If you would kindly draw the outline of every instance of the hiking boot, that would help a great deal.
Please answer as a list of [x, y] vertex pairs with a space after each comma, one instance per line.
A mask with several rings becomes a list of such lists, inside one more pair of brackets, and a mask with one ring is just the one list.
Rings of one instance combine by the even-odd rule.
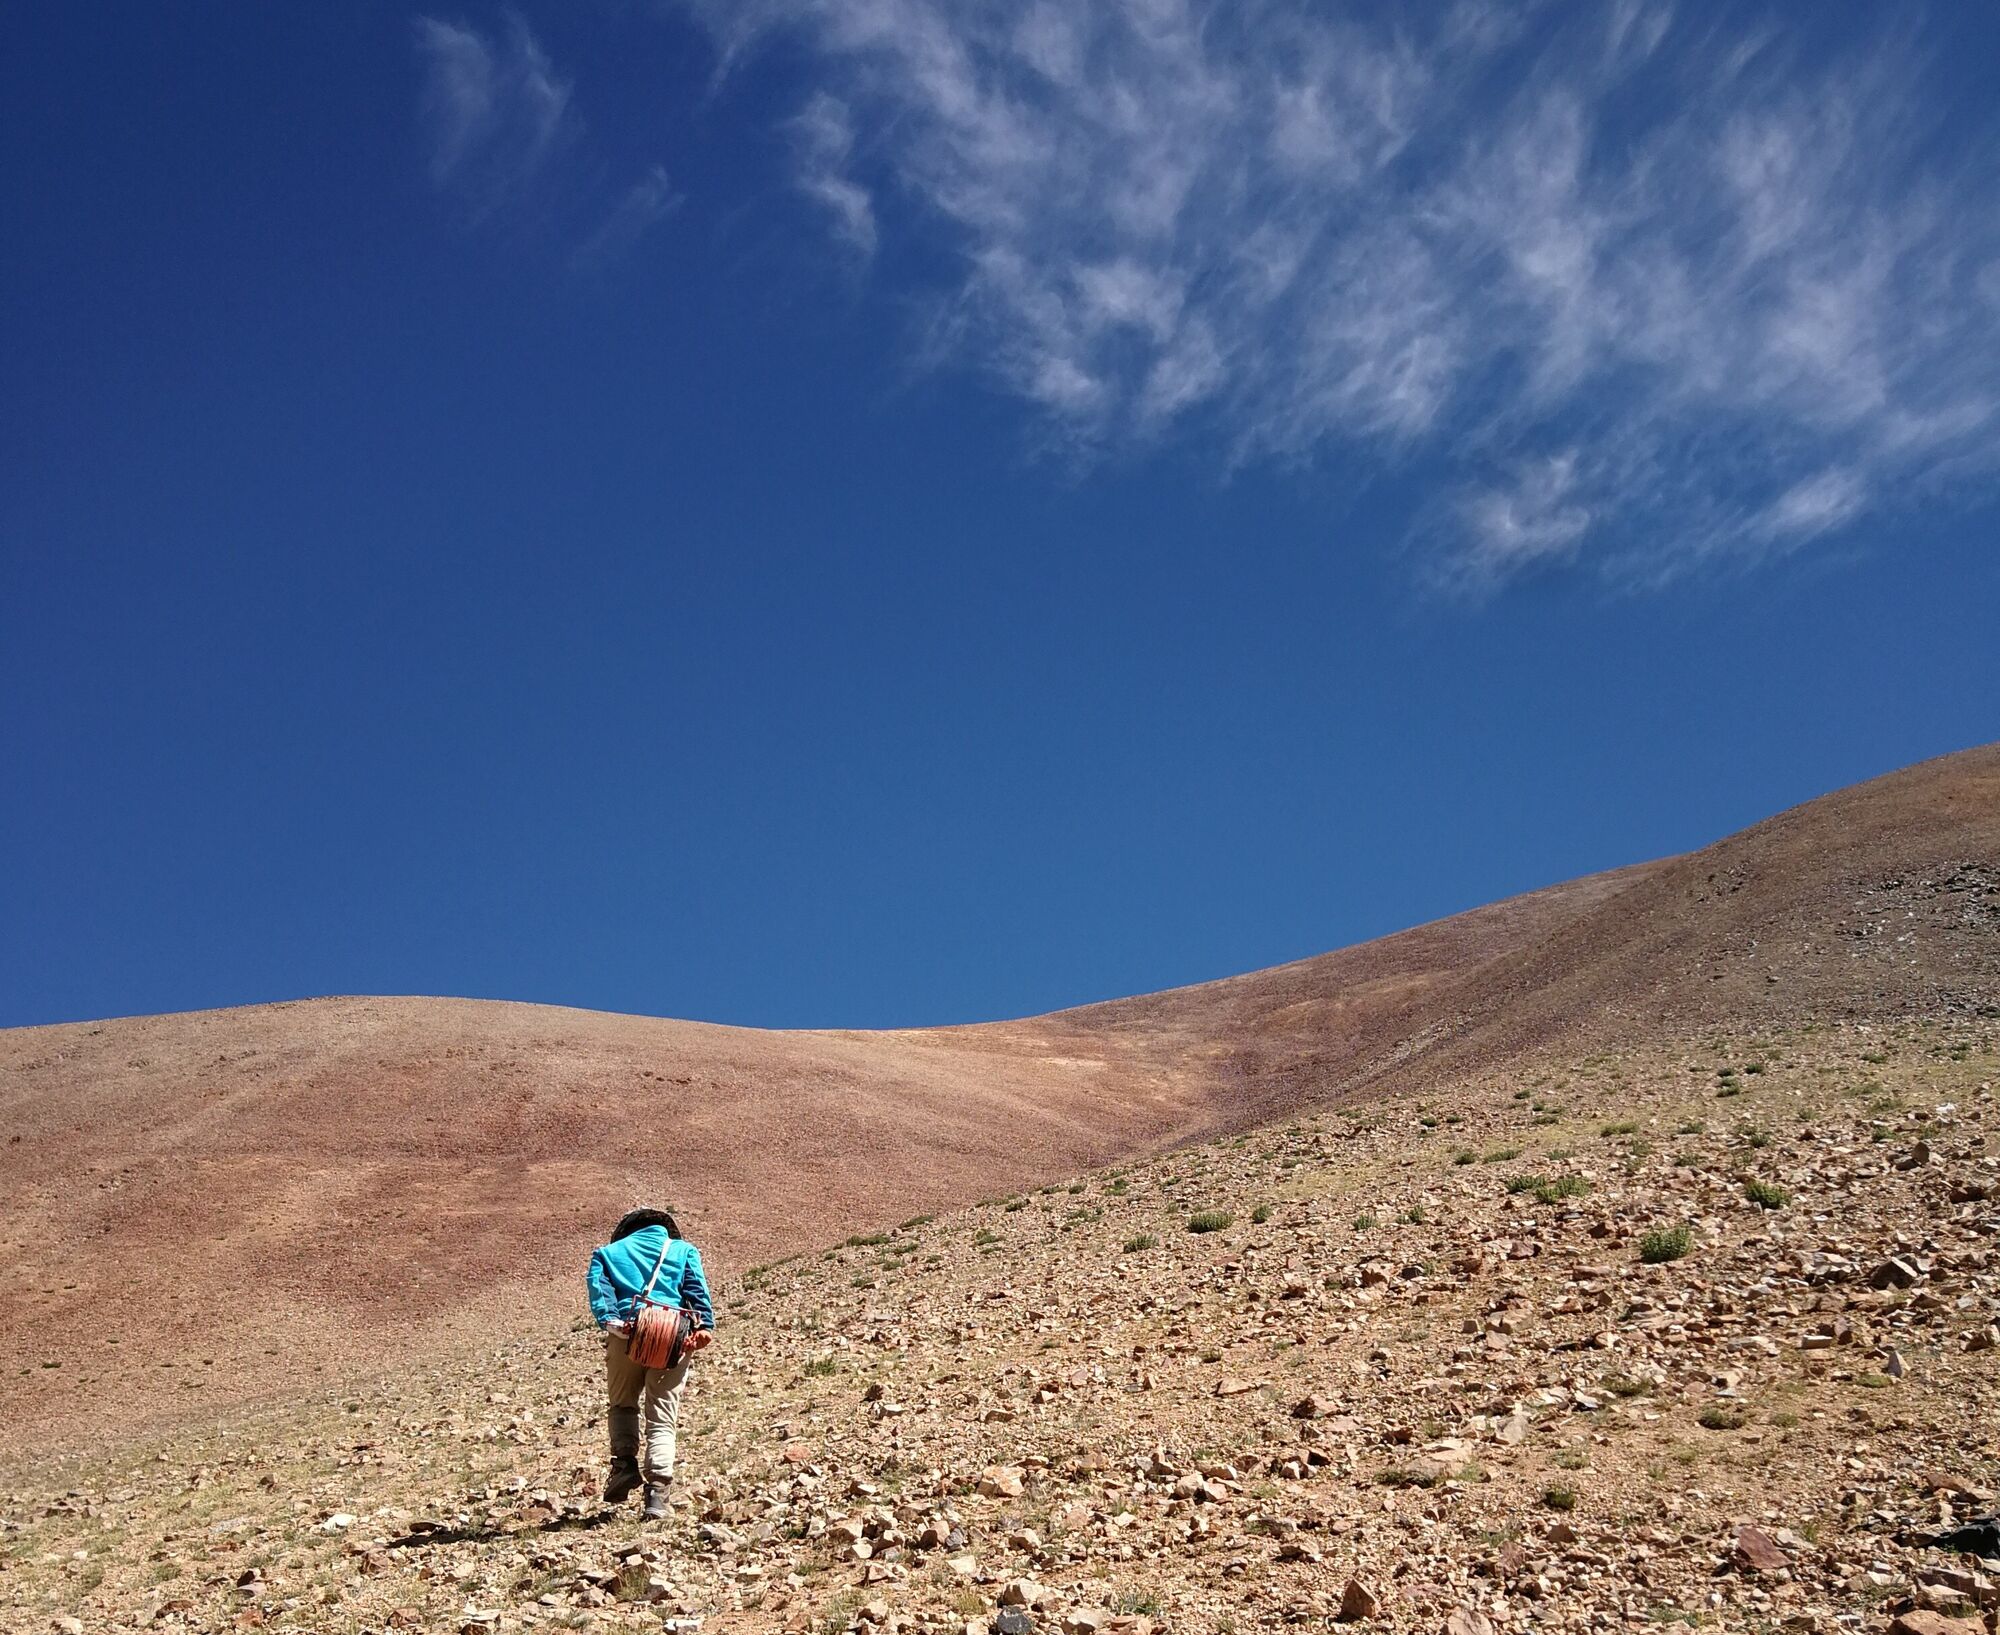
[[636, 1456], [614, 1457], [603, 1491], [604, 1502], [615, 1504], [629, 1496], [641, 1484], [641, 1474]]
[[650, 1521], [665, 1520], [669, 1514], [669, 1483], [662, 1481], [648, 1483], [646, 1487], [642, 1519]]

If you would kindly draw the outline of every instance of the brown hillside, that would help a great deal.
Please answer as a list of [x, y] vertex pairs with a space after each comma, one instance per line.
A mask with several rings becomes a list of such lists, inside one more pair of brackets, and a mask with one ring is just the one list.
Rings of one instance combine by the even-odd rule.
[[0, 1150], [0, 1356], [12, 1415], [67, 1411], [61, 1372], [48, 1367], [121, 1296], [130, 1354], [149, 1365], [177, 1363], [178, 1386], [202, 1399], [257, 1391], [301, 1355], [328, 1363], [433, 1339], [478, 1296], [501, 1302], [487, 1321], [509, 1328], [552, 1287], [569, 1288], [604, 1224], [637, 1200], [671, 1196], [721, 1263], [738, 1265], [1176, 1140], [1212, 1119], [1188, 1085], [1157, 1082], [1100, 1056], [1052, 1053], [1031, 1027], [950, 1034], [784, 1034], [510, 1004], [447, 1000], [350, 998], [12, 1032], [0, 1037], [9, 1143]]
[[670, 1194], [726, 1268], [1263, 1120], [1290, 1106], [1478, 1071], [1528, 1049], [1616, 1033], [1636, 1038], [1725, 1019], [1959, 1012], [2000, 1003], [2000, 746], [1915, 768], [1801, 807], [1691, 856], [1574, 882], [1364, 945], [1242, 978], [1013, 1023], [932, 1031], [775, 1033], [521, 1005], [426, 999], [344, 999], [0, 1032], [0, 1378], [0, 1424], [58, 1437], [85, 1412], [61, 1365], [120, 1298], [125, 1367], [149, 1384], [141, 1414], [261, 1394], [275, 1383], [489, 1331], [527, 1331], [573, 1309], [578, 1266], [607, 1219], [636, 1199]]
[[[1594, 876], [1357, 947], [1223, 981], [1059, 1014], [1083, 1035], [1210, 1052], [1222, 1083], [1257, 1084], [1260, 1103], [1273, 1109], [1477, 1072], [1538, 1048], [1596, 1043], [1629, 1047], [1701, 1026], [1751, 1026], [1812, 1018], [1851, 1019], [2000, 1013], [2000, 744], [1921, 764], [1808, 802], [1689, 855]], [[1482, 916], [1505, 916], [1505, 931], [1493, 932]]]
[[[1181, 1029], [1168, 1012], [1147, 1026], [1078, 1027], [1070, 1016], [948, 1029], [881, 1032], [770, 1032], [507, 1003], [413, 998], [344, 998], [0, 1032], [0, 1082], [11, 1136], [0, 1161], [0, 1425], [71, 1417], [78, 1407], [57, 1361], [113, 1294], [129, 1290], [127, 1353], [175, 1384], [166, 1406], [260, 1395], [305, 1356], [314, 1372], [444, 1343], [474, 1298], [503, 1330], [574, 1303], [578, 1268], [608, 1221], [637, 1200], [670, 1196], [720, 1267], [740, 1267], [1255, 1122], [1270, 1109], [1272, 1084], [1231, 1065], [1230, 1019], [1203, 1016]], [[1432, 982], [1546, 932], [1588, 890], [1561, 886], [1333, 956], [1344, 1023], [1373, 1039], [1369, 1018], [1401, 1015]], [[144, 1244], [148, 1273], [134, 1288], [124, 1258]]]
[[[1993, 1566], [1942, 1535], [1989, 1511], [2000, 1480], [2000, 1259], [1992, 1248], [2000, 1159], [1991, 1149], [2000, 1030], [1990, 1019], [1704, 1032], [1677, 1047], [1542, 1056], [1527, 1073], [1426, 1091], [1420, 1106], [1334, 1108], [922, 1221], [720, 1283], [725, 1330], [691, 1371], [667, 1518], [604, 1502], [600, 1341], [557, 1320], [518, 1338], [181, 1428], [157, 1443], [0, 1475], [0, 1629], [26, 1631], [560, 1632], [631, 1635], [1276, 1635], [1352, 1628], [1370, 1635], [1590, 1635], [1644, 1629], [1835, 1635], [1986, 1635]], [[134, 1396], [116, 1364], [89, 1353], [64, 1366], [79, 1395]]]
[[1637, 874], [1616, 899], [1477, 969], [1451, 996], [1458, 1031], [1424, 1063], [1427, 1073], [1469, 1070], [1537, 1046], [1628, 1045], [1705, 1026], [1757, 1027], [1799, 1020], [1901, 1019], [2000, 1014], [2000, 744], [1931, 761], [1803, 804], [1708, 847]]
[[1058, 1013], [1046, 1021], [1071, 1028], [1079, 1039], [1114, 1041], [1136, 1058], [1206, 1061], [1210, 1083], [1269, 1111], [1342, 1091], [1370, 1064], [1416, 1058], [1459, 1016], [1465, 985], [1509, 955], [1536, 950], [1563, 927], [1597, 924], [1599, 914], [1662, 864], [1642, 864], [1565, 883], [1353, 947], [1235, 978]]

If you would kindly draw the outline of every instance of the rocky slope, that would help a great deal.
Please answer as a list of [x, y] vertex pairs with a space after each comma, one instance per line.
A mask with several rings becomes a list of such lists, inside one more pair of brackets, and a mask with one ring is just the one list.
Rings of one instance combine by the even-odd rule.
[[[1695, 1032], [1626, 1051], [1560, 1052], [901, 1225], [766, 1267], [721, 1266], [723, 1334], [691, 1384], [674, 1518], [654, 1528], [595, 1502], [602, 1457], [597, 1342], [562, 1313], [475, 1356], [348, 1384], [117, 1456], [15, 1469], [0, 1505], [0, 1628], [30, 1630], [645, 1630], [906, 1632], [1267, 1631], [1331, 1623], [1465, 1635], [1683, 1624], [1727, 1629], [1985, 1631], [2000, 1600], [2000, 1565], [1933, 1541], [1991, 1508], [2000, 1466], [2000, 1147], [1994, 1128], [2000, 1021], [1947, 1018]], [[65, 1388], [115, 1413], [138, 1385], [106, 1350], [51, 1357]]]
[[145, 1384], [121, 1414], [127, 1428], [167, 1421], [374, 1362], [462, 1345], [466, 1310], [499, 1333], [530, 1332], [608, 1221], [636, 1199], [670, 1193], [724, 1259], [741, 1264], [1273, 1119], [1512, 1068], [1531, 1050], [1629, 1049], [1694, 1028], [1829, 1019], [1976, 1018], [2000, 1005], [2000, 746], [1947, 758], [1813, 802], [1690, 856], [1571, 883], [1337, 953], [1237, 979], [1017, 1022], [933, 1031], [774, 1033], [526, 1006], [424, 999], [350, 999], [0, 1032], [0, 1434], [39, 1445], [98, 1434], [90, 1407], [43, 1363], [98, 1327], [115, 1296], [127, 1374]]
[[1484, 939], [1472, 914], [1365, 946], [1217, 983], [1067, 1013], [1083, 1036], [1146, 1034], [1216, 1051], [1225, 1065], [1218, 1078], [1259, 1081], [1278, 1104], [1305, 1105], [1334, 1085], [1352, 1095], [1505, 1063], [1534, 1046], [1636, 1045], [1667, 1032], [1701, 1026], [1783, 1025], [1808, 1018], [1885, 1018], [1989, 1014], [2000, 1007], [2000, 744], [1941, 758], [1810, 801], [1689, 855], [1586, 879], [1509, 905], [1511, 934]]

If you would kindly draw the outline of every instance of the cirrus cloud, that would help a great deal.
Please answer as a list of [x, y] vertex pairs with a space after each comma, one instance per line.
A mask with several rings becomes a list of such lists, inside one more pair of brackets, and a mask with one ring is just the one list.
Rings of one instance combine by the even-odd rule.
[[664, 167], [655, 162], [607, 202], [602, 184], [569, 190], [555, 185], [565, 156], [573, 157], [583, 131], [571, 80], [561, 73], [523, 18], [509, 11], [501, 27], [489, 33], [467, 22], [419, 15], [414, 24], [415, 45], [425, 73], [418, 108], [429, 151], [428, 170], [434, 187], [453, 198], [475, 223], [499, 218], [509, 206], [526, 206], [556, 231], [575, 240], [568, 264], [579, 272], [605, 268], [632, 250], [681, 203]]
[[572, 84], [561, 76], [521, 18], [511, 16], [504, 31], [490, 36], [469, 24], [424, 16], [415, 20], [416, 42], [426, 70], [420, 108], [431, 146], [429, 170], [434, 185], [462, 190], [478, 212], [488, 211], [510, 192], [532, 179], [573, 131]]
[[[1448, 583], [1486, 589], [1537, 563], [1587, 561], [1622, 580], [1653, 581], [1699, 563], [1752, 559], [1893, 511], [1913, 494], [1990, 478], [2000, 436], [2000, 169], [1936, 161], [1920, 62], [1891, 48], [1812, 51], [1750, 27], [1728, 34], [1645, 0], [1600, 7], [1507, 7], [1470, 0], [1418, 14], [1254, 0], [1224, 9], [1181, 0], [683, 0], [735, 66], [776, 33], [803, 47], [813, 86], [795, 122], [798, 181], [841, 239], [865, 255], [892, 232], [950, 248], [958, 274], [931, 291], [945, 348], [1026, 402], [1047, 434], [1083, 459], [1176, 436], [1213, 445], [1224, 463], [1325, 461], [1419, 469], [1447, 497], [1412, 523]], [[1992, 159], [1992, 121], [1972, 134]]]

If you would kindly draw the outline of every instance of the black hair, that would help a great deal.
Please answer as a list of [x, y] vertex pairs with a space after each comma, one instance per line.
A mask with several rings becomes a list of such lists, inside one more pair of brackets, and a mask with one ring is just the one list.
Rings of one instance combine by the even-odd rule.
[[665, 1228], [669, 1238], [679, 1239], [682, 1235], [672, 1214], [667, 1210], [655, 1208], [640, 1208], [628, 1212], [619, 1220], [610, 1240], [617, 1241], [647, 1227], [658, 1225]]

